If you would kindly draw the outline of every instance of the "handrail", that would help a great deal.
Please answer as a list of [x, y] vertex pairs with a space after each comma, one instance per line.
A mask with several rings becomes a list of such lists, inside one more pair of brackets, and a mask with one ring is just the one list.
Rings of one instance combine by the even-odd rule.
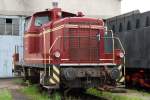
[[117, 37], [113, 37], [117, 40], [118, 40], [122, 50], [123, 50], [124, 55], [125, 54], [125, 50], [119, 38]]
[[[62, 38], [67, 37], [65, 38], [70, 37], [90, 37], [88, 36], [58, 36], [55, 40], [52, 45], [49, 49], [49, 55], [51, 51], [54, 46], [59, 39]], [[125, 50], [119, 38], [117, 37], [100, 37], [103, 38], [109, 38], [107, 39], [111, 38], [109, 39], [114, 39], [118, 40], [119, 43], [124, 54], [125, 54]], [[113, 48], [113, 60], [112, 58], [113, 62], [115, 60], [114, 55], [115, 57], [114, 52], [114, 46], [115, 42], [114, 41]], [[50, 59], [49, 57], [49, 61], [50, 63]], [[113, 35], [113, 34], [112, 33], [112, 35]]]
[[[118, 40], [119, 44], [120, 44], [121, 48], [122, 49], [124, 54], [125, 54], [125, 50], [119, 38], [117, 37], [113, 37], [114, 39]], [[112, 37], [102, 37], [100, 38], [104, 38], [105, 40], [105, 38], [108, 39], [112, 39]]]
[[[116, 39], [119, 43], [124, 54], [125, 56], [125, 50], [120, 39], [117, 37], [115, 37], [113, 36], [114, 39]], [[126, 60], [124, 55], [123, 60], [123, 74], [125, 77], [125, 64]], [[111, 29], [110, 31], [112, 34], [113, 35], [113, 32]], [[111, 38], [113, 37], [102, 37], [105, 38]], [[124, 83], [125, 85], [125, 80]]]
[[114, 46], [115, 44], [114, 39], [114, 35], [112, 30], [110, 30], [112, 35], [113, 40], [112, 38], [113, 44], [113, 64], [115, 61], [115, 54], [114, 56], [115, 52], [115, 47]]
[[54, 45], [57, 41], [59, 39], [65, 37], [65, 38], [70, 37], [90, 37], [88, 36], [58, 36], [53, 43], [49, 50], [49, 54]]
[[[58, 36], [54, 41], [49, 49], [49, 54], [50, 54], [52, 49], [56, 43], [60, 38], [67, 37], [65, 38], [70, 37], [90, 37], [88, 36]], [[100, 38], [104, 38], [108, 39], [106, 38], [110, 39], [108, 38], [113, 39], [113, 38], [116, 39], [118, 41], [124, 54], [125, 54], [125, 50], [119, 38], [117, 37], [102, 37]], [[50, 57], [47, 59], [44, 60], [49, 60], [49, 64], [51, 59]], [[113, 49], [113, 53], [114, 55], [114, 51]], [[114, 59], [115, 58], [111, 59], [114, 60]], [[34, 60], [35, 60], [35, 59], [34, 58]], [[101, 59], [100, 58], [100, 60], [101, 60]]]

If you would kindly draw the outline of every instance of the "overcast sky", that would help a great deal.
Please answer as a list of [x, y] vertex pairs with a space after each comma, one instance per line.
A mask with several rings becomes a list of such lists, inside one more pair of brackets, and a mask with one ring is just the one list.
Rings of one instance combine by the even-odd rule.
[[135, 10], [139, 9], [141, 12], [150, 11], [150, 0], [122, 0], [122, 7], [121, 12], [123, 13]]

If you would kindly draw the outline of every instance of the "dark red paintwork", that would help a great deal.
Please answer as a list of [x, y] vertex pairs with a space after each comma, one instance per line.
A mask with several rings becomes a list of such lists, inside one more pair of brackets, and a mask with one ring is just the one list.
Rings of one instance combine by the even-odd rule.
[[[121, 62], [121, 58], [119, 58], [117, 54], [121, 52], [121, 50], [115, 50], [115, 59], [114, 63], [113, 60], [108, 60], [113, 58], [113, 53], [105, 53], [104, 48], [104, 38], [100, 38], [99, 42], [96, 37], [100, 34], [100, 37], [104, 37], [104, 33], [105, 31], [104, 27], [104, 23], [102, 19], [89, 18], [79, 17], [77, 15], [70, 13], [61, 11], [61, 9], [57, 8], [51, 10], [42, 12], [35, 13], [31, 18], [31, 19], [28, 25], [28, 28], [25, 33], [24, 44], [24, 59], [26, 63], [34, 64], [37, 63], [42, 63], [61, 64], [65, 63], [70, 64], [90, 63], [92, 64], [99, 63], [97, 64], [103, 63], [103, 64], [107, 63], [111, 63], [120, 64]], [[51, 19], [51, 21], [41, 26], [36, 26], [34, 25], [35, 17], [38, 16], [42, 16], [44, 15], [48, 15]], [[58, 29], [57, 28], [66, 24], [77, 25], [79, 26], [76, 28], [67, 28], [65, 27]], [[94, 25], [101, 26], [101, 28], [99, 29], [92, 29], [91, 30], [90, 25]], [[56, 51], [60, 52], [60, 58], [58, 58], [54, 57], [54, 52], [57, 52]], [[47, 30], [53, 30], [51, 29], [57, 29], [54, 31], [49, 32]], [[85, 26], [89, 26], [89, 28], [81, 28]], [[60, 18], [59, 16], [60, 11], [62, 14]], [[42, 33], [45, 32], [47, 31], [48, 33], [44, 34]], [[57, 40], [58, 37], [62, 37], [60, 38]], [[52, 44], [56, 41], [54, 45]], [[50, 47], [52, 49], [49, 51]], [[72, 17], [67, 17], [70, 16]], [[102, 59], [104, 60], [99, 60]]]

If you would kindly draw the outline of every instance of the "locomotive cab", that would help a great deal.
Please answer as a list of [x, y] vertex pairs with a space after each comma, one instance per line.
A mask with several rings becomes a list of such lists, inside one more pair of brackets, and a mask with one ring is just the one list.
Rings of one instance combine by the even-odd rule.
[[[125, 53], [120, 41], [116, 36], [115, 38], [112, 31], [107, 32], [102, 19], [99, 19], [83, 17], [82, 13], [75, 14], [63, 11], [59, 8], [54, 8], [54, 9], [36, 13], [26, 19], [26, 30], [24, 36], [24, 61], [21, 63], [17, 62], [24, 68], [25, 73], [25, 77], [31, 77], [37, 80], [35, 80], [44, 86], [52, 88], [59, 88], [60, 86], [74, 88], [104, 87], [105, 85], [116, 86], [120, 82], [124, 83], [124, 62], [125, 56], [124, 58]], [[116, 44], [121, 47], [117, 48]]]
[[54, 9], [50, 11], [38, 12], [33, 15], [34, 16], [28, 17], [26, 19], [25, 33], [25, 37], [29, 35], [30, 36], [32, 37], [26, 38], [25, 39], [24, 44], [26, 48], [25, 50], [27, 51], [23, 53], [25, 53], [24, 55], [30, 54], [39, 53], [41, 49], [40, 50], [40, 46], [39, 48], [40, 44], [38, 44], [42, 38], [41, 39], [37, 36], [41, 34], [41, 31], [43, 31], [43, 27], [48, 28], [52, 27], [52, 23], [56, 20], [66, 17], [72, 17], [77, 15], [74, 14], [65, 12], [61, 12], [61, 10], [59, 9], [55, 9], [57, 8]]

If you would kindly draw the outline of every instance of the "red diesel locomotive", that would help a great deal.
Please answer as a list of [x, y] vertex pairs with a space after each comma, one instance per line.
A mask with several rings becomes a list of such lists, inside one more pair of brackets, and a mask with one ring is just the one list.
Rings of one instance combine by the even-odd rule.
[[[59, 88], [60, 86], [72, 88], [82, 88], [97, 87], [112, 86], [116, 86], [120, 82], [124, 82], [124, 62], [125, 56], [124, 58], [125, 53], [119, 39], [113, 35], [112, 31], [107, 32], [102, 19], [90, 18], [83, 17], [82, 13], [75, 14], [63, 11], [59, 8], [53, 8], [55, 9], [47, 10], [42, 12], [38, 12], [34, 14], [30, 17], [26, 18], [26, 24], [24, 38], [24, 53], [23, 60], [19, 58], [18, 52], [15, 52], [14, 56], [14, 67], [16, 72], [23, 71], [25, 78], [33, 82], [37, 82], [46, 87], [51, 88]], [[120, 45], [120, 48], [115, 44]]]

